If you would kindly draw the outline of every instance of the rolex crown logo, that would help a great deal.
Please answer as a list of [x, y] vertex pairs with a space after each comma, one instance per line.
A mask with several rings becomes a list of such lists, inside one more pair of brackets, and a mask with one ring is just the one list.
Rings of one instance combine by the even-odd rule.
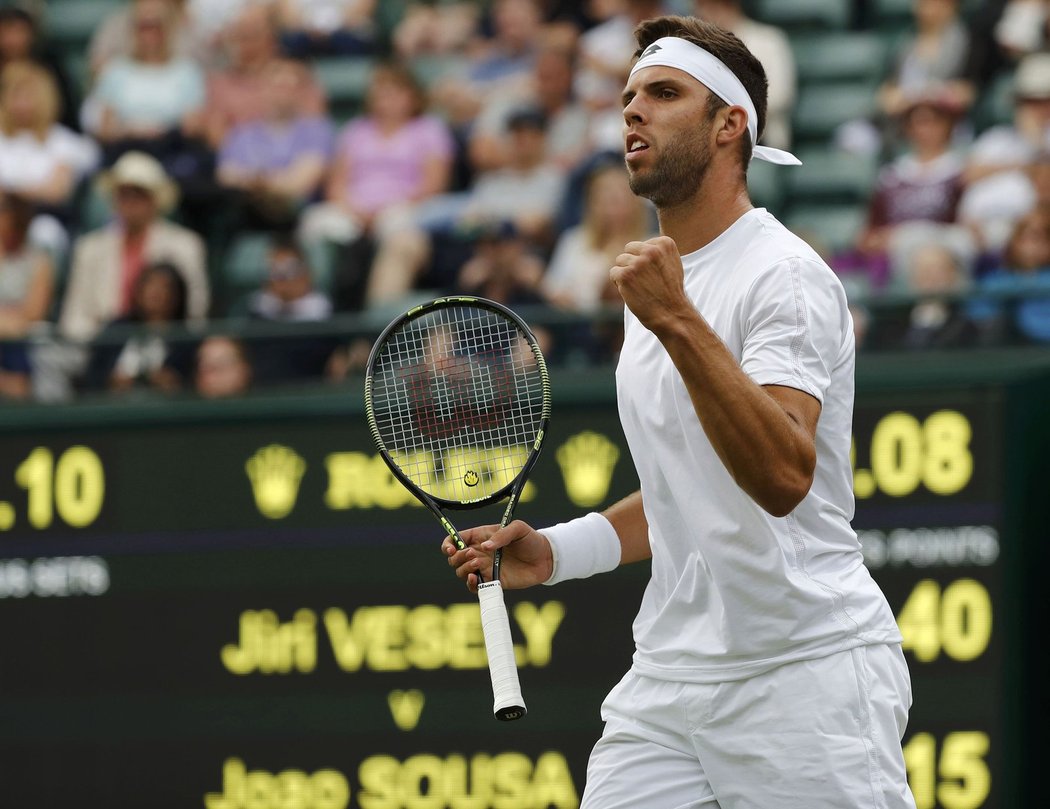
[[306, 470], [306, 464], [303, 458], [290, 448], [279, 444], [272, 444], [257, 450], [246, 463], [246, 471], [251, 484], [256, 505], [262, 515], [269, 519], [280, 519], [288, 515], [294, 507], [298, 496], [300, 482]]
[[598, 505], [606, 498], [620, 451], [616, 444], [605, 436], [592, 431], [585, 431], [575, 435], [559, 447], [556, 454], [556, 459], [561, 469], [568, 496], [576, 506], [589, 508]]

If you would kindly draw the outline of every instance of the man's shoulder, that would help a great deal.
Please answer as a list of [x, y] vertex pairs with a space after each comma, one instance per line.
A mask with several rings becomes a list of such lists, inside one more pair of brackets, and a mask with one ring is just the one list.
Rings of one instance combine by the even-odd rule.
[[740, 248], [747, 255], [747, 261], [757, 272], [764, 268], [792, 261], [801, 261], [822, 266], [831, 272], [826, 263], [810, 244], [791, 230], [773, 215], [763, 209], [755, 211], [748, 228], [740, 234], [739, 243]]

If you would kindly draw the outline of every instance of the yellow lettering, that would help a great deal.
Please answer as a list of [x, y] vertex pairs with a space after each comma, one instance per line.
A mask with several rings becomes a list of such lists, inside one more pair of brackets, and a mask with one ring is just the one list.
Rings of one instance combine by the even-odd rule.
[[[357, 801], [362, 809], [397, 809], [400, 805], [397, 793], [397, 779], [400, 768], [399, 762], [391, 756], [377, 755], [365, 759], [359, 767], [358, 776], [360, 788]], [[215, 807], [215, 809], [227, 809], [224, 807]]]
[[226, 644], [219, 654], [226, 669], [234, 674], [243, 676], [257, 670], [264, 674], [287, 674], [294, 668], [303, 673], [312, 672], [316, 665], [316, 616], [311, 610], [299, 609], [289, 623], [280, 623], [274, 610], [246, 611], [240, 616], [238, 644]]
[[487, 660], [479, 607], [475, 604], [465, 603], [450, 605], [447, 609], [447, 629], [449, 645], [448, 667], [455, 669], [475, 669], [487, 667]]
[[552, 807], [559, 809], [575, 809], [579, 804], [577, 793], [565, 758], [560, 753], [549, 751], [542, 754], [537, 761], [532, 778], [532, 797], [530, 805], [536, 809]]
[[556, 600], [544, 603], [540, 608], [530, 602], [522, 602], [514, 606], [513, 611], [514, 617], [526, 640], [526, 644], [523, 656], [526, 660], [518, 660], [518, 666], [527, 663], [542, 668], [550, 663], [553, 638], [565, 615], [564, 605]]
[[422, 605], [410, 611], [407, 617], [406, 633], [408, 640], [406, 656], [411, 665], [423, 670], [437, 669], [445, 664], [448, 654], [447, 636], [444, 630], [445, 610], [435, 605]]
[[337, 771], [329, 769], [320, 770], [311, 775], [301, 770], [290, 769], [274, 774], [261, 770], [247, 772], [243, 761], [232, 757], [223, 764], [223, 793], [207, 793], [204, 798], [205, 809], [347, 809], [351, 795], [347, 778]]
[[394, 690], [388, 696], [388, 703], [393, 718], [398, 728], [405, 731], [412, 730], [417, 726], [425, 701], [424, 695], [420, 690], [413, 689], [408, 691]]
[[324, 622], [337, 664], [344, 671], [357, 672], [364, 663], [368, 635], [370, 631], [371, 608], [364, 607], [355, 610], [352, 622], [348, 621], [345, 611], [338, 608], [330, 608], [324, 612]]
[[492, 804], [493, 809], [520, 809], [527, 806], [531, 807], [529, 792], [532, 763], [528, 757], [519, 753], [508, 752], [497, 755], [493, 760], [495, 795]]

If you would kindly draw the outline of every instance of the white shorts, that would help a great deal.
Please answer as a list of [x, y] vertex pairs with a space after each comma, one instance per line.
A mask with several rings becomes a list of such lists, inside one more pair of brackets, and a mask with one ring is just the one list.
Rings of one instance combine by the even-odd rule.
[[658, 680], [628, 672], [601, 706], [605, 730], [591, 754], [582, 809], [914, 809], [900, 744], [911, 702], [911, 685], [906, 663], [898, 644], [860, 647], [823, 658], [790, 663], [753, 678], [716, 684], [683, 683]]

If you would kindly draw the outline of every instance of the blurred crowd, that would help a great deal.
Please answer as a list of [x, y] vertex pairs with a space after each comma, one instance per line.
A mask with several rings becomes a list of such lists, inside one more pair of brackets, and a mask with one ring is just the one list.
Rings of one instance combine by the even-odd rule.
[[[618, 347], [616, 305], [606, 272], [625, 242], [655, 234], [654, 211], [630, 192], [622, 158], [620, 95], [634, 49], [633, 26], [664, 13], [696, 14], [734, 31], [762, 59], [770, 78], [770, 108], [763, 142], [783, 148], [798, 146], [800, 42], [769, 2], [726, 0], [141, 0], [90, 4], [101, 13], [82, 43], [67, 30], [77, 0], [0, 2], [0, 399], [55, 401], [95, 392], [194, 391], [209, 397], [240, 395], [254, 386], [347, 377], [364, 366], [369, 341], [324, 326], [352, 313], [391, 315], [434, 294], [462, 292], [565, 314], [542, 332], [554, 362], [608, 362]], [[868, 114], [846, 117], [809, 149], [879, 167], [864, 195], [861, 226], [843, 242], [797, 225], [842, 276], [852, 297], [859, 344], [868, 351], [1050, 342], [1050, 3], [1039, 0], [915, 0], [893, 38]], [[827, 0], [854, 33], [878, 26], [874, 2]], [[884, 312], [877, 301], [895, 296], [907, 304]], [[1000, 115], [983, 114], [998, 99]]]

